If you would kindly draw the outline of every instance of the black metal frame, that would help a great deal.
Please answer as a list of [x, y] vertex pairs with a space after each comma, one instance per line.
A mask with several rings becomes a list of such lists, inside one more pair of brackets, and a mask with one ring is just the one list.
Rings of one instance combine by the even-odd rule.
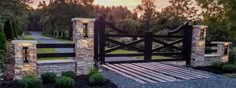
[[[143, 34], [130, 35], [130, 34], [117, 28], [112, 24], [108, 22], [105, 21], [103, 17], [98, 17], [100, 18], [97, 18], [94, 24], [94, 56], [94, 60], [101, 63], [101, 64], [108, 63], [127, 63], [144, 62], [165, 61], [171, 61], [186, 60], [186, 65], [190, 65], [191, 52], [192, 40], [192, 32], [193, 26], [191, 25], [187, 22], [186, 23], [175, 30], [168, 33], [168, 35], [155, 35], [154, 36], [152, 32], [146, 32]], [[122, 56], [144, 56], [144, 60], [126, 61], [105, 61], [105, 57], [119, 57]], [[112, 54], [109, 52], [116, 51], [114, 50], [125, 48], [123, 47], [127, 47], [137, 51], [137, 53], [121, 54]], [[173, 55], [177, 55], [181, 56], [181, 58], [173, 59], [153, 60], [152, 59], [153, 54], [154, 55], [166, 55], [164, 56]], [[134, 37], [138, 38], [136, 37], [142, 38], [139, 40], [135, 40], [128, 43], [124, 43], [111, 39], [111, 37], [115, 37], [120, 38], [125, 37], [129, 37], [133, 38]], [[114, 30], [118, 32], [118, 34], [107, 34], [106, 35], [105, 30], [107, 26]], [[180, 52], [161, 52], [157, 50], [159, 50], [167, 47], [178, 51]], [[111, 48], [107, 50], [105, 48], [106, 46], [106, 42], [108, 42], [118, 45], [116, 46]], [[144, 48], [142, 49], [135, 46], [133, 46], [137, 44], [143, 42], [144, 42]], [[164, 38], [167, 39], [176, 39], [176, 41], [168, 42], [159, 40]], [[152, 47], [154, 43], [157, 43], [163, 45], [160, 47], [154, 48]], [[179, 43], [183, 43], [182, 44], [181, 48], [174, 45]], [[183, 31], [183, 35], [175, 35], [180, 32]]]
[[[37, 58], [45, 58], [60, 57], [75, 57], [75, 52], [70, 52], [72, 53], [39, 53], [37, 54]], [[74, 49], [75, 48], [75, 44], [37, 44], [37, 48], [73, 48]]]

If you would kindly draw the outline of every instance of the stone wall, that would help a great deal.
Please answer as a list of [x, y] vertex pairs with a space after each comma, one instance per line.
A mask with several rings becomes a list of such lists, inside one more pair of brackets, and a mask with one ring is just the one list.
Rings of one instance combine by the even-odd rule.
[[37, 72], [39, 77], [42, 73], [48, 72], [52, 72], [55, 73], [59, 76], [60, 76], [62, 72], [69, 71], [74, 71], [75, 73], [76, 69], [76, 61], [74, 60], [69, 59], [67, 60], [53, 60], [41, 61], [37, 61]]
[[[23, 76], [28, 75], [37, 75], [37, 68], [36, 70], [37, 66], [36, 67], [37, 59], [37, 49], [36, 47], [37, 41], [31, 40], [16, 40], [12, 41], [12, 43], [14, 47], [15, 61], [15, 66], [14, 64], [15, 70], [14, 69], [15, 73], [15, 79], [21, 79]], [[28, 49], [28, 53], [26, 54], [22, 53], [24, 52], [23, 47], [27, 47]], [[24, 62], [24, 57], [28, 57], [28, 62]]]
[[[212, 49], [217, 49], [217, 52], [215, 53], [210, 54], [206, 54], [204, 55], [205, 59], [204, 64], [206, 66], [211, 64], [215, 62], [227, 62], [229, 59], [229, 52], [231, 43], [229, 42], [210, 42], [213, 44], [217, 44], [217, 46], [216, 47], [212, 47]], [[224, 53], [227, 52], [227, 54]], [[224, 50], [227, 49], [226, 51]]]
[[[74, 18], [72, 19], [73, 25], [73, 39], [75, 43], [75, 48], [77, 63], [77, 73], [78, 75], [83, 74], [87, 74], [90, 68], [92, 68], [94, 64], [93, 57], [94, 59], [94, 39], [93, 41], [94, 35], [94, 23], [95, 19], [85, 18]], [[87, 36], [85, 36], [85, 24], [87, 24]]]

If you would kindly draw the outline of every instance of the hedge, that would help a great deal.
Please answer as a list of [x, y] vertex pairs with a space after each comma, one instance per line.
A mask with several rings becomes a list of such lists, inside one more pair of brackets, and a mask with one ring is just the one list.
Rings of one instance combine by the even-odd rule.
[[15, 38], [14, 34], [14, 30], [12, 25], [12, 21], [11, 23], [10, 19], [6, 19], [8, 20], [6, 21], [4, 26], [4, 30], [6, 37], [7, 40], [13, 40]]
[[[6, 39], [5, 34], [3, 28], [4, 30], [4, 24], [0, 22], [0, 49], [2, 50], [6, 50]], [[1, 19], [0, 18], [0, 20], [1, 20]]]

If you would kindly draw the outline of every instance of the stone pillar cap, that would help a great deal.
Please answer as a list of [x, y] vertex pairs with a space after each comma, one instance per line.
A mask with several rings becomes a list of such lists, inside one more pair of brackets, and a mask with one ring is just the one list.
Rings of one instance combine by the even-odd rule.
[[72, 18], [72, 21], [76, 21], [76, 20], [80, 21], [84, 23], [93, 22], [95, 21], [95, 18]]
[[13, 40], [12, 43], [15, 44], [22, 43], [26, 43], [37, 44], [39, 42], [36, 40]]
[[217, 44], [226, 44], [224, 43], [232, 44], [232, 42], [228, 42], [220, 41], [214, 41], [210, 43]]

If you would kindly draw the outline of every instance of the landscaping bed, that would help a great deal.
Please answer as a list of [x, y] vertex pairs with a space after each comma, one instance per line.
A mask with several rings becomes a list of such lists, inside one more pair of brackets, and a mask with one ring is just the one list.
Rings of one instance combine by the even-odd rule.
[[22, 79], [14, 81], [0, 81], [0, 88], [117, 88], [117, 86], [107, 79], [99, 72], [97, 68], [92, 68], [88, 71], [90, 72], [86, 75], [82, 75], [76, 76], [76, 73], [73, 71], [66, 71], [61, 73], [61, 76], [57, 76], [56, 73], [51, 72], [47, 72], [43, 73], [39, 76], [42, 76], [39, 78], [34, 74], [28, 74], [24, 76], [23, 77]]
[[[117, 86], [109, 80], [108, 79], [104, 85], [93, 86], [89, 85], [89, 76], [87, 75], [79, 75], [81, 76], [77, 76], [75, 80], [75, 86], [72, 88], [117, 88]], [[19, 86], [19, 85], [17, 81], [12, 81], [10, 82], [2, 83], [2, 85], [0, 85], [0, 88], [22, 88], [20, 87]], [[43, 88], [56, 88], [56, 85], [53, 83], [43, 83]]]

